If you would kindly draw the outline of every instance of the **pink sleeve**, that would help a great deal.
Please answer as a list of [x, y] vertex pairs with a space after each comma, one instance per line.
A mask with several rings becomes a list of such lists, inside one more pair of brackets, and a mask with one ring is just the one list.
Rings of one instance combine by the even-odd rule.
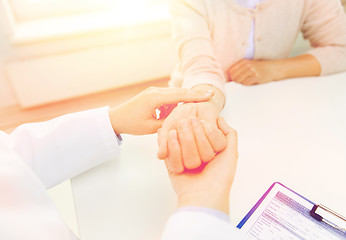
[[321, 65], [322, 70], [321, 75], [323, 75], [340, 72], [346, 70], [346, 15], [342, 6], [339, 0], [308, 0], [307, 8], [302, 30], [305, 39], [309, 39], [313, 49], [307, 52], [317, 58]]
[[183, 87], [189, 88], [201, 84], [207, 84], [215, 86], [224, 92], [225, 77], [220, 65], [217, 61], [214, 50], [210, 31], [208, 25], [207, 15], [204, 1], [196, 0], [172, 0], [171, 9], [173, 36], [179, 56], [179, 68], [176, 73], [172, 73], [172, 81], [175, 82], [183, 81]]

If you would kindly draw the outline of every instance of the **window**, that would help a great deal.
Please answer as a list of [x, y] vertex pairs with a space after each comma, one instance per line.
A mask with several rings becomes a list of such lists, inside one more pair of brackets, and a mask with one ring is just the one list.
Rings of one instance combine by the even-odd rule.
[[114, 28], [151, 22], [161, 20], [167, 20], [169, 17], [168, 0], [2, 0], [0, 7], [7, 11], [7, 17], [6, 22], [12, 22], [12, 42], [15, 44], [54, 38], [74, 34], [97, 31]]
[[112, 6], [113, 1], [107, 0], [10, 0], [10, 4], [14, 14], [15, 18], [18, 22], [28, 21], [56, 17], [60, 17], [65, 15], [78, 14], [82, 14], [94, 12], [103, 11], [107, 9]]
[[111, 10], [115, 12], [124, 12], [124, 10], [128, 12], [135, 11], [140, 9], [143, 11], [149, 6], [158, 5], [166, 1], [150, 0], [9, 0], [14, 13], [15, 17], [18, 22], [34, 20], [46, 18], [58, 17], [75, 14], [83, 14], [100, 12], [104, 12], [108, 10]]
[[31, 107], [89, 94], [156, 79], [166, 78], [173, 69], [175, 61], [174, 47], [171, 37], [168, 4], [168, 0], [23, 0], [0, 0], [0, 24], [11, 26], [8, 36], [10, 60], [6, 62], [5, 69], [6, 75], [12, 86], [21, 107]]

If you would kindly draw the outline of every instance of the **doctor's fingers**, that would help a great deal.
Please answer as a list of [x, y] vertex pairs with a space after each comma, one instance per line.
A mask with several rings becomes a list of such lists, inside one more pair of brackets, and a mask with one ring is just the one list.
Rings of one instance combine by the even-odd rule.
[[206, 133], [202, 124], [201, 121], [197, 120], [198, 119], [194, 117], [190, 119], [190, 120], [194, 135], [198, 150], [200, 158], [202, 162], [208, 162], [212, 160], [215, 156], [214, 150], [213, 149], [206, 135]]
[[192, 127], [188, 120], [184, 119], [183, 119], [178, 122], [178, 135], [181, 151], [181, 153], [183, 161], [185, 168], [190, 170], [193, 169], [198, 168], [201, 164], [202, 163], [200, 158]]
[[196, 102], [207, 101], [214, 95], [214, 91], [212, 90], [196, 90], [180, 88], [162, 88], [150, 87], [144, 91], [144, 94], [149, 97], [151, 105], [158, 107], [165, 105], [174, 104], [182, 102]]
[[217, 153], [221, 152], [222, 151], [226, 148], [227, 144], [227, 139], [225, 135], [223, 133], [218, 127], [213, 125], [209, 122], [204, 120], [201, 120], [202, 123], [204, 128], [205, 133], [208, 139], [210, 144], [212, 147], [214, 152]]

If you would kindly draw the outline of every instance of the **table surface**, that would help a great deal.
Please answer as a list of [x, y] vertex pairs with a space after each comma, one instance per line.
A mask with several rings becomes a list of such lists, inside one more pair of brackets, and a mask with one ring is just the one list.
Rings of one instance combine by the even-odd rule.
[[[222, 114], [233, 128], [237, 129], [239, 140], [239, 157], [236, 176], [232, 187], [230, 201], [230, 215], [233, 226], [237, 224], [246, 214], [272, 183], [278, 181], [315, 202], [323, 204], [345, 216], [346, 210], [346, 72], [329, 76], [292, 79], [255, 86], [247, 87], [229, 82], [226, 87], [227, 103]], [[159, 239], [166, 221], [175, 208], [175, 196], [171, 188], [163, 162], [156, 158], [157, 146], [156, 135], [148, 136], [125, 136], [120, 157], [95, 168], [73, 179], [72, 186], [81, 240], [111, 239], [134, 240], [148, 240]]]

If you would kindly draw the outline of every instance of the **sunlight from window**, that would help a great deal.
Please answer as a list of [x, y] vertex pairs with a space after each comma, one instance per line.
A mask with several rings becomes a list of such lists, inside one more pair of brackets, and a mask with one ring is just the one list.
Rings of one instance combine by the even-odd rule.
[[106, 14], [110, 12], [117, 15], [121, 15], [123, 19], [127, 19], [123, 21], [132, 21], [136, 22], [136, 20], [147, 15], [156, 6], [167, 4], [167, 0], [157, 1], [159, 0], [8, 0], [12, 8], [16, 21], [20, 22], [44, 19], [50, 18], [54, 18], [71, 15], [100, 13], [102, 12]]
[[141, 26], [164, 21], [167, 22], [169, 18], [168, 0], [9, 0], [16, 23], [12, 40], [13, 43], [35, 42], [46, 39], [53, 39], [72, 35], [118, 29], [124, 27]]
[[169, 12], [168, 8], [167, 1], [163, 1], [141, 0], [131, 0], [129, 1], [118, 1], [114, 8], [111, 11], [112, 18], [116, 21], [120, 21], [120, 23], [125, 25], [132, 24], [136, 24], [142, 22], [148, 22], [163, 18], [166, 16], [169, 16]]

